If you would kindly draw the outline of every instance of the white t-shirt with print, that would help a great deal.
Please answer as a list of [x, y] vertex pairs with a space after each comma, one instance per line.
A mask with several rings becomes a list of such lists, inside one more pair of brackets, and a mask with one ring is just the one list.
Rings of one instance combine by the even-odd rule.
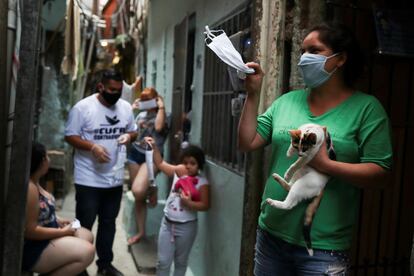
[[[174, 175], [173, 184], [164, 209], [164, 213], [166, 217], [172, 221], [179, 222], [185, 222], [192, 221], [197, 219], [197, 211], [192, 210], [188, 210], [186, 207], [181, 204], [180, 194], [175, 192], [174, 191], [175, 186], [179, 178], [175, 173]], [[195, 187], [198, 191], [202, 185], [208, 185], [208, 180], [204, 177], [199, 175], [195, 177], [197, 177], [198, 181]]]
[[65, 136], [79, 136], [83, 139], [102, 146], [106, 148], [110, 156], [111, 161], [107, 163], [99, 163], [93, 155], [91, 151], [80, 150], [75, 148], [74, 163], [74, 180], [76, 184], [93, 187], [104, 188], [109, 188], [114, 187], [114, 173], [112, 169], [116, 162], [118, 146], [117, 139], [123, 133], [135, 131], [136, 127], [131, 105], [124, 100], [119, 99], [116, 104], [110, 107], [105, 106], [97, 99], [97, 93], [83, 99], [73, 106], [69, 114], [65, 127]]

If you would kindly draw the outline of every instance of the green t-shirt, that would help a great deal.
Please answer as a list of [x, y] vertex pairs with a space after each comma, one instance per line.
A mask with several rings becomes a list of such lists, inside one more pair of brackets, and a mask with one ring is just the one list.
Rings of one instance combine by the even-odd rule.
[[[268, 198], [284, 200], [287, 193], [270, 175], [275, 172], [283, 176], [288, 167], [295, 161], [297, 157], [287, 158], [286, 153], [290, 144], [290, 136], [288, 130], [295, 129], [306, 123], [313, 123], [326, 126], [331, 136], [338, 161], [353, 163], [375, 163], [384, 168], [390, 169], [392, 160], [392, 149], [390, 135], [390, 126], [386, 113], [379, 102], [375, 97], [359, 92], [355, 93], [339, 105], [320, 116], [315, 116], [310, 112], [307, 100], [309, 92], [304, 90], [298, 90], [285, 94], [277, 99], [258, 119], [257, 131], [272, 147], [269, 174], [262, 199], [261, 212], [259, 219], [259, 227], [290, 243], [305, 246], [302, 233], [304, 213], [309, 201], [303, 201], [290, 210], [280, 210], [266, 204], [264, 200]], [[360, 197], [360, 189], [340, 179], [331, 178], [325, 188], [323, 198], [314, 218], [311, 233], [312, 244], [314, 248], [330, 250], [345, 250], [350, 248], [353, 232], [353, 227], [357, 220]]]

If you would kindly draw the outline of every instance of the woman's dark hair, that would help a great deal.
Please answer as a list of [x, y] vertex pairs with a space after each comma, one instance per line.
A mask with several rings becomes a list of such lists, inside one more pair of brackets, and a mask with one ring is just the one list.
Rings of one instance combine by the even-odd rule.
[[196, 159], [199, 168], [202, 169], [205, 163], [205, 155], [203, 151], [200, 147], [193, 145], [189, 145], [181, 151], [180, 157], [179, 159], [181, 163], [186, 157], [192, 157]]
[[40, 168], [42, 163], [45, 159], [47, 155], [46, 148], [44, 145], [37, 142], [34, 142], [32, 145], [31, 165], [30, 168], [30, 175], [31, 175]]
[[320, 41], [333, 50], [334, 53], [338, 53], [345, 52], [347, 55], [347, 59], [343, 67], [344, 81], [348, 87], [353, 87], [356, 81], [362, 74], [364, 66], [363, 54], [354, 33], [346, 26], [340, 23], [334, 22], [325, 22], [311, 28], [307, 34], [315, 31], [319, 33], [319, 37]]

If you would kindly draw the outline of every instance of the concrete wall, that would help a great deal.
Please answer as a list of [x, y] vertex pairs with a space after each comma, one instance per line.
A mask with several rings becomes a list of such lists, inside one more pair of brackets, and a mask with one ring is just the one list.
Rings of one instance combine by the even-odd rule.
[[[167, 110], [171, 110], [171, 98], [173, 77], [174, 26], [182, 21], [186, 15], [196, 13], [196, 32], [194, 62], [193, 93], [193, 106], [191, 142], [197, 144], [201, 144], [201, 127], [204, 57], [204, 26], [213, 24], [227, 15], [245, 1], [235, 0], [212, 0], [208, 1], [182, 0], [170, 1], [155, 0], [150, 1], [149, 14], [147, 79], [146, 86], [153, 85], [165, 98]], [[199, 232], [190, 257], [188, 274], [198, 275], [239, 275], [239, 261], [241, 238], [241, 231], [244, 189], [244, 178], [209, 161], [206, 168], [206, 174], [211, 184], [211, 209], [206, 213], [199, 213]], [[153, 65], [156, 60], [156, 71]], [[155, 83], [152, 82], [156, 73]]]
[[[62, 1], [48, 1], [47, 4], [43, 5], [42, 10], [42, 26], [45, 30], [52, 31], [57, 30], [55, 29], [59, 27], [59, 25], [64, 18], [66, 14], [66, 1], [60, 0]], [[60, 26], [61, 30], [64, 25], [63, 25]]]

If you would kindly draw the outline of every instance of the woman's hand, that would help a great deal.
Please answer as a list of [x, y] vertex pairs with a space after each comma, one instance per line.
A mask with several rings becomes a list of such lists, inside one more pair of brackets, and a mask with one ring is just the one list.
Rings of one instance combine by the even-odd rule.
[[133, 85], [132, 84], [133, 88], [133, 89], [135, 93], [139, 93], [142, 91], [142, 87], [143, 77], [141, 75], [137, 75], [139, 76], [136, 76], [136, 79]]
[[328, 163], [334, 161], [329, 158], [326, 145], [326, 141], [324, 141], [320, 148], [318, 152], [314, 157], [309, 163], [310, 166], [319, 171], [323, 173], [326, 173], [326, 169], [325, 168], [327, 167]]
[[60, 229], [63, 235], [61, 236], [73, 236], [75, 234], [76, 230], [77, 229], [72, 228], [72, 225], [71, 224], [67, 224], [69, 225], [65, 225], [62, 229], [61, 227]]
[[160, 109], [164, 109], [165, 107], [163, 97], [159, 95], [156, 99], [157, 105], [159, 110]]
[[264, 73], [262, 69], [259, 64], [252, 62], [246, 63], [246, 67], [247, 66], [254, 69], [256, 71], [252, 74], [247, 74], [246, 76], [245, 83], [245, 87], [248, 94], [259, 94], [260, 92]]
[[57, 218], [57, 222], [60, 228], [62, 228], [69, 224], [71, 224], [72, 221], [67, 219], [59, 218]]
[[152, 137], [146, 136], [148, 137], [144, 137], [144, 142], [151, 146], [151, 147], [153, 150], [156, 146], [155, 141]]
[[247, 74], [245, 82], [245, 86], [247, 91], [247, 95], [239, 121], [238, 130], [238, 149], [244, 152], [251, 151], [263, 146], [268, 142], [258, 134], [256, 130], [257, 126], [257, 121], [258, 109], [260, 98], [260, 94], [264, 73], [261, 68], [259, 64], [253, 62], [245, 64], [249, 67], [254, 69], [256, 71], [252, 74]]
[[126, 133], [125, 133], [121, 135], [120, 135], [117, 140], [118, 144], [126, 144], [130, 142], [131, 138], [130, 134]]
[[133, 110], [135, 110], [139, 109], [139, 106], [140, 98], [138, 98], [133, 102], [132, 106], [131, 104]]

